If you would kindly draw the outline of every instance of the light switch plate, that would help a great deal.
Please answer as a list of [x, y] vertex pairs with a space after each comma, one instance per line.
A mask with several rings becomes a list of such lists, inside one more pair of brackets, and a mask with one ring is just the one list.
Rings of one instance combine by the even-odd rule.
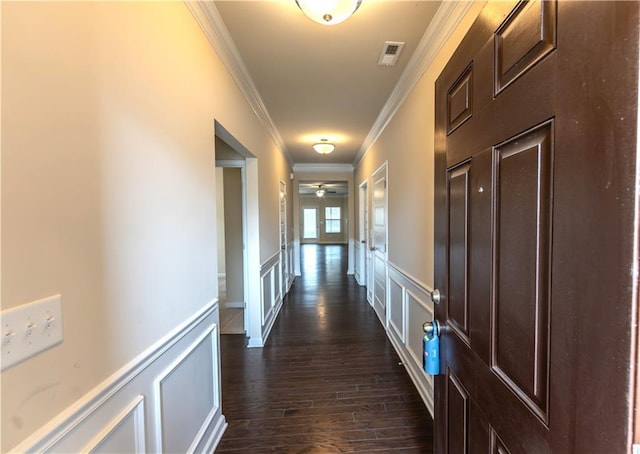
[[55, 295], [50, 297], [9, 309], [0, 313], [0, 341], [1, 353], [0, 370], [4, 370], [63, 341], [62, 312], [62, 302], [61, 295]]

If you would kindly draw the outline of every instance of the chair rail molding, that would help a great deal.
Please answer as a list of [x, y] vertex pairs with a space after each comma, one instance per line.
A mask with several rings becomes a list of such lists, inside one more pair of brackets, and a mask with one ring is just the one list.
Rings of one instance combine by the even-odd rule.
[[218, 302], [217, 298], [207, 304], [155, 343], [75, 402], [30, 436], [13, 448], [10, 452], [89, 452], [102, 450], [136, 452], [159, 452], [162, 448], [156, 445], [156, 440], [153, 435], [159, 431], [179, 433], [181, 428], [166, 424], [155, 417], [155, 409], [160, 407], [154, 388], [154, 382], [159, 374], [177, 361], [190, 355], [195, 341], [209, 337], [215, 340], [209, 355], [212, 371], [205, 379], [213, 391], [217, 404], [216, 413], [201, 426], [196, 438], [189, 440], [189, 445], [213, 448], [219, 443], [227, 424], [220, 407], [220, 368], [217, 325], [219, 321]]

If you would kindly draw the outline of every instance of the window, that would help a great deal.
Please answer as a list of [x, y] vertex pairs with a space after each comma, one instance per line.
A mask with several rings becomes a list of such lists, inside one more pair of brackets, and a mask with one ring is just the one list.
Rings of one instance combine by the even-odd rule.
[[341, 233], [341, 207], [325, 207], [325, 233]]
[[303, 213], [303, 238], [308, 239], [313, 239], [317, 238], [317, 208], [304, 208]]

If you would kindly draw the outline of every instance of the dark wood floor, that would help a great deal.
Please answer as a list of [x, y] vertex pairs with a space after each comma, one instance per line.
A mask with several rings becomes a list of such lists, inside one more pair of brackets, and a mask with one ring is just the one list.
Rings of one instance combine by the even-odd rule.
[[261, 453], [271, 452], [284, 453], [383, 452], [432, 453], [432, 420], [373, 311], [367, 302], [364, 289], [358, 286], [352, 276], [346, 276], [346, 247], [337, 245], [303, 245], [302, 250], [303, 275], [295, 280], [266, 346], [261, 349], [245, 349], [246, 340], [243, 335], [223, 335], [221, 340], [223, 412], [229, 422], [229, 426], [216, 452]]

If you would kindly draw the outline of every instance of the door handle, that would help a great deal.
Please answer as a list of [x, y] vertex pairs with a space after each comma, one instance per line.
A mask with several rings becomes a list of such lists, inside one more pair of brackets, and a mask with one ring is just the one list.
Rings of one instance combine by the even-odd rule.
[[375, 247], [370, 247], [370, 251], [374, 251], [378, 248]]
[[425, 334], [423, 338], [423, 369], [427, 374], [435, 376], [440, 374], [440, 324], [435, 320], [423, 323], [423, 330]]
[[440, 291], [437, 289], [433, 289], [429, 294], [431, 299], [434, 304], [439, 304], [441, 301], [442, 297]]
[[282, 247], [281, 245], [281, 249], [284, 250], [287, 248], [283, 245]]
[[366, 244], [366, 240], [361, 240], [362, 245], [363, 244]]
[[441, 333], [441, 329], [440, 324], [437, 320], [432, 320], [434, 321], [429, 321], [424, 323], [423, 326], [423, 332], [429, 336], [433, 336], [434, 331], [438, 337]]

